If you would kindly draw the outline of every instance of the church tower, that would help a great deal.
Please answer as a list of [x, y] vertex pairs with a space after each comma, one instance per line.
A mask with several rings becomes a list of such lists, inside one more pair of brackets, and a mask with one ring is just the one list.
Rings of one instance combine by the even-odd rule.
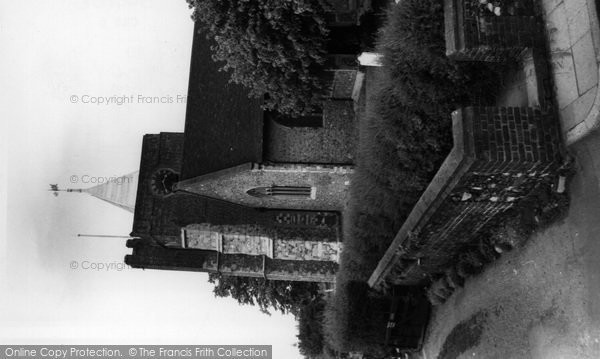
[[[259, 162], [260, 157], [246, 158], [248, 151], [241, 151], [239, 156], [233, 156], [230, 151], [200, 152], [185, 152], [184, 145], [184, 134], [179, 133], [146, 134], [143, 138], [136, 206], [131, 238], [126, 245], [133, 251], [125, 257], [125, 263], [134, 268], [207, 272], [220, 273], [224, 275], [265, 278], [271, 280], [334, 282], [338, 266], [339, 254], [342, 249], [341, 213], [324, 208], [320, 209], [261, 207], [216, 196], [210, 196], [183, 185], [193, 180], [200, 187], [213, 182], [216, 188], [226, 187], [227, 168], [241, 169], [243, 173], [249, 172], [243, 164]], [[187, 133], [185, 139], [195, 151], [197, 146], [205, 142], [192, 137], [193, 133]], [[291, 201], [309, 201], [310, 199], [296, 199], [297, 193], [284, 193]], [[251, 198], [244, 187], [240, 195]], [[302, 193], [302, 197], [310, 197], [309, 191]], [[294, 171], [282, 172], [297, 175]], [[231, 136], [233, 141], [240, 136]]]

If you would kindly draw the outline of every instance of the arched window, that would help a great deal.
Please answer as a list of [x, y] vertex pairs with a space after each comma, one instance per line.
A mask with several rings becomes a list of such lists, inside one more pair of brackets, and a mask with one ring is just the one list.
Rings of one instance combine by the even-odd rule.
[[316, 188], [307, 186], [276, 186], [274, 185], [269, 187], [259, 187], [253, 188], [247, 191], [247, 195], [248, 194], [252, 196], [261, 198], [268, 197], [274, 197], [291, 198], [306, 199], [315, 198], [316, 192]]
[[179, 180], [179, 175], [171, 169], [167, 168], [162, 168], [157, 170], [152, 174], [150, 182], [151, 189], [154, 195], [159, 196], [164, 196], [173, 193], [175, 185]]

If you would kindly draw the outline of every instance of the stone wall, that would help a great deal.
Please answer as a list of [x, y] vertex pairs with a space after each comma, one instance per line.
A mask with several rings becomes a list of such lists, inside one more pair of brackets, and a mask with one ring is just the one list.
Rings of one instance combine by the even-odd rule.
[[169, 168], [178, 173], [181, 171], [184, 136], [183, 133], [161, 133], [159, 134], [148, 134], [143, 137], [142, 153], [138, 183], [132, 235], [136, 236], [153, 232], [161, 223], [161, 219], [155, 215], [155, 209], [162, 204], [162, 199], [157, 198], [152, 192], [151, 185], [151, 178], [153, 173], [160, 168]]
[[306, 281], [319, 282], [335, 282], [335, 276], [338, 269], [338, 264], [330, 261], [301, 261], [281, 260], [275, 259], [271, 260], [267, 258], [265, 264], [267, 269], [266, 279], [277, 280]]
[[543, 47], [543, 28], [535, 16], [510, 16], [504, 8], [502, 16], [496, 16], [491, 13], [487, 15], [479, 15], [474, 9], [479, 6], [479, 0], [444, 0], [446, 51], [447, 56], [456, 60], [477, 61], [499, 61], [507, 57], [517, 57], [527, 48]]
[[328, 100], [323, 102], [323, 127], [287, 127], [275, 122], [271, 119], [267, 119], [265, 123], [264, 148], [263, 157], [265, 161], [290, 163], [350, 164], [354, 162], [357, 139], [356, 121], [353, 108], [353, 100]]
[[[265, 164], [249, 163], [232, 168], [180, 182], [177, 186], [177, 191], [185, 191], [250, 207], [261, 208], [280, 208], [314, 210], [342, 210], [347, 200], [349, 183], [354, 167], [345, 165], [291, 164]], [[299, 196], [294, 198], [283, 196], [267, 196], [259, 197], [249, 194], [248, 190], [273, 186], [298, 186], [311, 188], [311, 196]]]
[[470, 107], [453, 113], [454, 148], [410, 214], [369, 280], [370, 286], [379, 287], [389, 284], [415, 285], [424, 283], [430, 276], [441, 273], [465, 245], [469, 245], [485, 227], [501, 219], [501, 214], [524, 198], [535, 185], [553, 175], [562, 163], [562, 144], [557, 120], [550, 114], [529, 108]]
[[255, 277], [265, 278], [271, 280], [305, 281], [322, 282], [334, 282], [338, 266], [336, 262], [322, 261], [304, 261], [271, 259], [265, 256], [256, 256], [240, 254], [224, 254], [214, 251], [190, 249], [165, 248], [147, 239], [135, 239], [127, 241], [127, 247], [133, 248], [132, 254], [125, 256], [125, 263], [134, 268], [187, 271], [210, 272], [219, 272], [225, 275]]
[[221, 251], [221, 242], [220, 233], [216, 230], [212, 229], [210, 224], [200, 223], [202, 224], [190, 224], [182, 229], [182, 247], [216, 251]]
[[322, 242], [302, 240], [275, 240], [273, 244], [273, 259], [291, 260], [326, 261], [338, 262], [341, 248], [340, 242]]
[[296, 236], [287, 231], [278, 230], [278, 226], [268, 227], [253, 224], [231, 225], [212, 225], [208, 223], [200, 223], [198, 224], [191, 224], [182, 229], [182, 246], [188, 248], [218, 251], [222, 253], [236, 254], [263, 255], [276, 259], [297, 260], [338, 261], [341, 247], [337, 238], [310, 237], [310, 231], [303, 231], [300, 236]]

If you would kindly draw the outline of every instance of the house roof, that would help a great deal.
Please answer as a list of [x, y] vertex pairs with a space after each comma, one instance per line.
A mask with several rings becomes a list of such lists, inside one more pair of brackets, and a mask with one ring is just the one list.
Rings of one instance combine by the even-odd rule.
[[215, 42], [206, 39], [205, 34], [199, 32], [197, 25], [194, 32], [187, 103], [184, 146], [181, 179], [188, 179], [248, 162], [257, 162], [262, 160], [263, 113], [261, 107], [262, 100], [248, 98], [248, 90], [238, 85], [229, 83], [230, 74], [219, 70], [221, 65], [212, 61], [210, 46]]

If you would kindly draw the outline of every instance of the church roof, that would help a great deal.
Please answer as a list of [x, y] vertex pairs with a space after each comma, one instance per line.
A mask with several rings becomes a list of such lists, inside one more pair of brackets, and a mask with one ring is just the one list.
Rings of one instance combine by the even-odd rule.
[[249, 162], [260, 162], [262, 157], [263, 112], [261, 107], [262, 100], [248, 98], [248, 90], [239, 85], [229, 83], [230, 74], [219, 70], [220, 65], [212, 60], [210, 46], [214, 43], [195, 27], [192, 51], [186, 114], [185, 133], [181, 179], [191, 178]]
[[139, 171], [136, 171], [129, 174], [115, 178], [108, 179], [107, 182], [89, 188], [81, 190], [95, 197], [132, 213], [134, 213], [138, 181]]

